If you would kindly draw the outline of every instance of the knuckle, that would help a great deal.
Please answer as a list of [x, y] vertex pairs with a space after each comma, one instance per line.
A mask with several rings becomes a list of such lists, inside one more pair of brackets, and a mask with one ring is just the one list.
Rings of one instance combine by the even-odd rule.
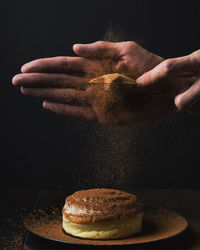
[[96, 42], [96, 45], [102, 45], [106, 42], [104, 41], [100, 40]]
[[61, 75], [55, 79], [55, 85], [60, 85], [58, 86], [63, 87], [69, 83], [69, 79], [68, 78], [66, 75], [63, 74]]
[[44, 58], [38, 58], [40, 59], [36, 59], [32, 62], [35, 64], [39, 64], [37, 65], [42, 64], [46, 63], [46, 59]]
[[64, 98], [69, 99], [71, 98], [70, 91], [71, 90], [64, 90], [63, 93]]
[[135, 48], [137, 44], [135, 43], [137, 42], [131, 41], [125, 41], [127, 42], [122, 42], [123, 44], [123, 46], [124, 44], [127, 49], [131, 49]]
[[162, 70], [163, 70], [165, 74], [169, 74], [169, 73], [173, 72], [174, 66], [174, 60], [172, 59], [168, 59], [162, 62]]
[[118, 63], [115, 67], [116, 71], [119, 72], [125, 73], [129, 71], [129, 68], [127, 64], [123, 62]]
[[36, 81], [40, 81], [41, 79], [40, 80], [40, 75], [37, 73], [36, 72], [33, 76], [33, 80]]
[[60, 68], [62, 70], [66, 69], [66, 67], [67, 69], [69, 65], [69, 61], [68, 57], [62, 56], [64, 57], [60, 56], [62, 57], [57, 57], [58, 61], [58, 68]]
[[133, 47], [136, 45], [136, 42], [132, 41], [128, 41], [126, 42], [128, 46]]
[[197, 51], [197, 55], [200, 59], [200, 49], [198, 50]]
[[76, 99], [73, 94], [70, 90], [67, 90], [63, 93], [64, 101], [70, 103], [71, 102], [75, 102], [76, 100]]
[[200, 55], [200, 49], [199, 49], [195, 52], [193, 53], [196, 53], [199, 57]]
[[38, 82], [42, 82], [43, 78], [43, 76], [39, 73], [35, 73], [31, 76], [30, 77], [30, 81], [33, 82], [34, 81], [40, 83]]
[[200, 49], [196, 51], [189, 55], [191, 58], [192, 59], [193, 58], [197, 60], [198, 63], [200, 60]]
[[109, 42], [102, 41], [98, 41], [94, 43], [99, 47], [103, 47], [107, 45], [108, 43]]

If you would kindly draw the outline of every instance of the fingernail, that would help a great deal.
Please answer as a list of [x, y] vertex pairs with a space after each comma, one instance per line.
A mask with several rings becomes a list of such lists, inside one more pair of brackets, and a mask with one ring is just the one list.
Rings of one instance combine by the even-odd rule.
[[15, 79], [15, 75], [12, 79], [12, 85], [16, 85]]
[[19, 75], [15, 75], [12, 79], [12, 83], [15, 87], [17, 84], [17, 82], [19, 78]]
[[20, 90], [23, 95], [24, 93], [24, 88], [25, 87], [21, 86]]
[[22, 86], [21, 85], [20, 90], [23, 95], [28, 95], [29, 93], [28, 88], [26, 88]]
[[73, 49], [78, 49], [78, 47], [79, 47], [83, 44], [74, 44], [73, 47]]
[[25, 73], [29, 66], [29, 63], [24, 64], [21, 68], [21, 72], [24, 73]]
[[48, 102], [47, 101], [43, 101], [42, 105], [44, 109], [45, 107], [45, 110], [48, 106]]

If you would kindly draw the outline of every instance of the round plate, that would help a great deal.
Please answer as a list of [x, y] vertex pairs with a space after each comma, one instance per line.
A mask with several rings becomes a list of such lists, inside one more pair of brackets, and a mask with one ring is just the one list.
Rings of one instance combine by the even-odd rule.
[[142, 232], [139, 234], [132, 237], [127, 238], [123, 239], [107, 240], [93, 240], [83, 239], [71, 236], [65, 233], [62, 229], [62, 212], [61, 208], [56, 207], [52, 207], [44, 210], [40, 209], [34, 211], [33, 213], [29, 214], [25, 220], [25, 225], [28, 230], [32, 233], [36, 235], [46, 239], [64, 243], [76, 244], [87, 245], [126, 245], [148, 243], [161, 240], [167, 239], [175, 236], [181, 233], [186, 229], [188, 224], [186, 220], [181, 216], [173, 211], [162, 208], [149, 206], [145, 206], [145, 212], [143, 220]]

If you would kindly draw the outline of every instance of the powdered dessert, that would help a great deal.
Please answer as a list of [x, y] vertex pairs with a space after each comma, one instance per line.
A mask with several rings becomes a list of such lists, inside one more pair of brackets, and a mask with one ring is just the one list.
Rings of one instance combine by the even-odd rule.
[[136, 196], [119, 190], [107, 189], [90, 189], [78, 191], [71, 195], [66, 198], [64, 207], [63, 208], [63, 228], [65, 232], [71, 235], [82, 238], [93, 239], [110, 239], [125, 238], [133, 235], [140, 232], [142, 228], [143, 209], [143, 205], [137, 201]]

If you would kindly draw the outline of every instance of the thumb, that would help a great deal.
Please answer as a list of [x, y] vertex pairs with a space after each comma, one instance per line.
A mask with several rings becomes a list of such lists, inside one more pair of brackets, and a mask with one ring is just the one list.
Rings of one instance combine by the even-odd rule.
[[150, 91], [156, 91], [161, 88], [166, 87], [166, 88], [169, 87], [168, 84], [172, 78], [174, 78], [169, 70], [172, 60], [169, 60], [169, 59], [162, 62], [155, 67], [151, 70], [145, 73], [135, 80], [138, 85], [138, 88], [145, 89], [143, 90]]
[[141, 88], [150, 89], [162, 85], [170, 78], [175, 77], [174, 73], [173, 75], [172, 73], [176, 64], [177, 59], [175, 58], [171, 59], [168, 59], [163, 61], [151, 70], [145, 73], [136, 80], [136, 81]]
[[78, 55], [82, 57], [91, 58], [112, 58], [117, 56], [118, 52], [114, 43], [101, 41], [98, 41], [98, 42], [87, 44], [74, 44], [73, 47], [73, 51]]
[[139, 89], [148, 91], [152, 90], [158, 85], [159, 81], [163, 78], [162, 71], [161, 71], [155, 67], [155, 68], [145, 73], [138, 78], [136, 80], [138, 90]]
[[143, 74], [143, 75], [136, 79], [137, 86], [137, 90], [140, 91], [148, 92], [153, 94], [166, 95], [174, 96], [176, 94], [186, 90], [189, 87], [194, 83], [194, 77], [188, 78], [170, 76], [162, 69], [162, 65], [158, 65], [153, 69]]

